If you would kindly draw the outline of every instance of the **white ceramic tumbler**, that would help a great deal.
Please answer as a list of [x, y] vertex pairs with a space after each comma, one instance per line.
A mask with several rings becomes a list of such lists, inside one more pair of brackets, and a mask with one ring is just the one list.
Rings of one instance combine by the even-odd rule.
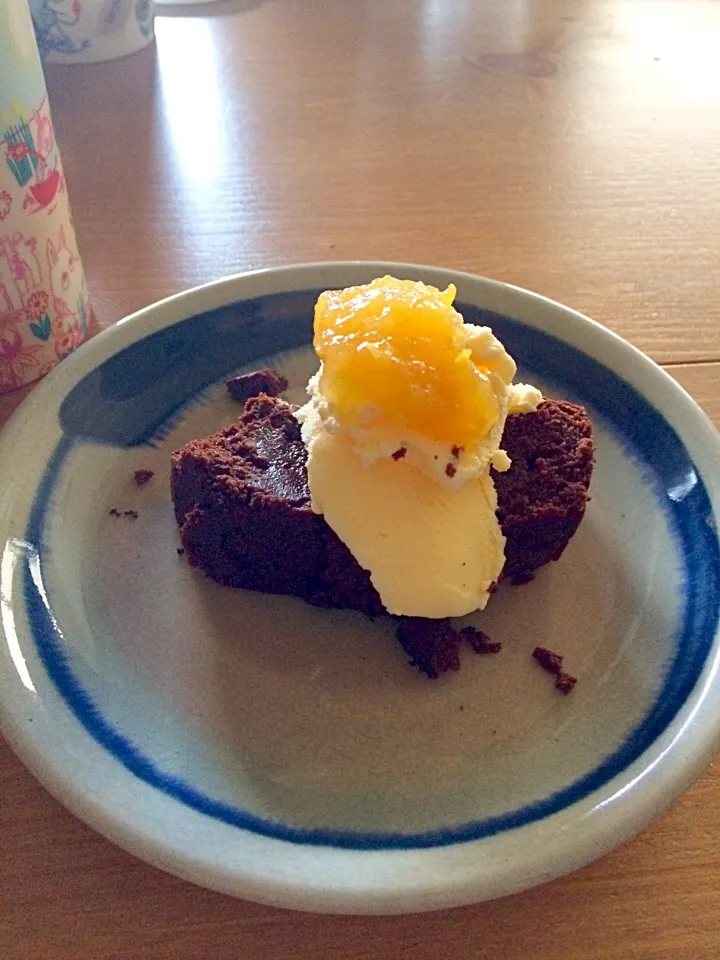
[[0, 0], [0, 393], [6, 393], [42, 376], [86, 338], [89, 308], [82, 265], [78, 253], [61, 161], [53, 130], [45, 82], [28, 6], [25, 0]]
[[152, 0], [29, 0], [41, 56], [47, 62], [69, 64], [98, 62], [126, 56], [150, 44], [154, 39], [154, 13]]

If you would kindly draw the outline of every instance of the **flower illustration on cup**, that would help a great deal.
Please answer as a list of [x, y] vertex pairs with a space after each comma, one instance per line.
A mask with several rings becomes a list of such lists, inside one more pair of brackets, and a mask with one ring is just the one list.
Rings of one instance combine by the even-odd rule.
[[32, 291], [29, 295], [26, 302], [26, 310], [29, 320], [29, 328], [33, 335], [39, 340], [46, 341], [50, 338], [51, 332], [51, 321], [49, 313], [49, 294], [44, 290], [38, 289]]
[[49, 302], [49, 297], [47, 292], [43, 290], [34, 290], [29, 294], [26, 305], [27, 310], [33, 320], [41, 319], [48, 312]]
[[24, 312], [20, 311], [17, 315], [7, 314], [0, 316], [0, 392], [13, 389], [34, 378], [40, 365], [40, 357], [41, 345], [27, 344], [23, 339], [19, 329], [24, 318]]
[[77, 345], [72, 332], [69, 332], [57, 338], [54, 340], [56, 353], [59, 359], [62, 359], [72, 352]]

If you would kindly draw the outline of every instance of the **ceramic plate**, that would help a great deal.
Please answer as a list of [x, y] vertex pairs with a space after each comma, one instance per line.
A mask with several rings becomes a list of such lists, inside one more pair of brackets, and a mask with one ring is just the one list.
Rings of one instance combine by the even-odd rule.
[[[709, 421], [679, 386], [642, 354], [597, 324], [536, 294], [462, 274], [411, 265], [331, 263], [257, 272], [195, 289], [141, 311], [84, 346], [38, 386], [5, 430], [0, 444], [2, 641], [0, 652], [3, 732], [30, 769], [65, 805], [108, 837], [153, 864], [209, 887], [272, 904], [328, 912], [396, 912], [432, 909], [498, 896], [544, 881], [585, 864], [638, 831], [696, 777], [720, 739], [718, 489], [720, 441]], [[300, 401], [315, 361], [310, 348], [313, 304], [319, 290], [367, 281], [386, 272], [458, 288], [458, 304], [467, 321], [490, 324], [518, 361], [521, 376], [551, 396], [585, 403], [593, 419], [598, 460], [586, 519], [562, 558], [524, 587], [502, 586], [485, 613], [469, 618], [504, 646], [495, 658], [464, 653], [461, 671], [431, 682], [410, 667], [389, 626], [352, 613], [315, 609], [295, 600], [220, 587], [189, 567], [181, 555], [168, 489], [168, 454], [184, 442], [229, 424], [240, 411], [224, 392], [225, 376], [269, 364], [288, 374], [291, 399]], [[536, 644], [560, 651], [579, 682], [570, 696], [561, 696], [530, 656]], [[155, 471], [146, 487], [133, 482], [138, 468]]]

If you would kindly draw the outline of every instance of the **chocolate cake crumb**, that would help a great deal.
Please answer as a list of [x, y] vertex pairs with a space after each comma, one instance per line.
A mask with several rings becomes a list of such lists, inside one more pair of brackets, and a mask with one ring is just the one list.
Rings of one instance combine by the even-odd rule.
[[458, 459], [464, 448], [462, 446], [454, 445], [451, 449], [451, 453], [454, 458]]
[[142, 487], [150, 481], [154, 475], [154, 471], [147, 469], [139, 469], [134, 472], [134, 480], [138, 487]]
[[475, 653], [480, 655], [491, 654], [495, 654], [501, 651], [502, 645], [500, 642], [492, 641], [490, 637], [482, 631], [470, 626], [461, 629], [460, 633], [463, 639], [467, 641]]
[[184, 548], [180, 547], [176, 548], [177, 555], [180, 556], [184, 555], [185, 552]]
[[451, 463], [447, 463], [445, 470], [446, 475], [450, 478], [454, 477], [457, 471], [455, 466]]
[[449, 670], [458, 671], [460, 664], [457, 641], [459, 636], [452, 626], [449, 619], [430, 619], [419, 617], [401, 617], [396, 630], [397, 639], [410, 658], [410, 665], [415, 666], [432, 679], [436, 679], [443, 673]]
[[136, 519], [139, 515], [137, 511], [133, 509], [127, 509], [122, 511], [115, 507], [109, 509], [108, 513], [112, 516], [117, 517], [126, 516], [131, 518]]
[[394, 461], [397, 461], [405, 457], [407, 451], [406, 447], [402, 446], [393, 452], [391, 456]]
[[577, 681], [577, 679], [566, 672], [560, 671], [556, 678], [555, 686], [557, 690], [564, 694], [568, 694], [573, 688]]
[[533, 581], [535, 577], [534, 572], [527, 572], [516, 574], [510, 578], [511, 585], [516, 586], [521, 586]]
[[436, 679], [440, 674], [449, 670], [458, 670], [460, 666], [458, 644], [459, 639], [467, 641], [476, 654], [494, 654], [500, 652], [502, 644], [491, 640], [485, 633], [472, 627], [464, 627], [458, 632], [452, 625], [450, 619], [432, 619], [417, 617], [402, 617], [398, 625], [396, 635], [404, 650], [410, 657], [410, 665], [415, 666], [432, 679]]
[[533, 657], [543, 669], [556, 677], [555, 686], [557, 690], [564, 694], [568, 694], [573, 688], [578, 680], [562, 669], [563, 656], [542, 647], [536, 647], [532, 654]]
[[536, 647], [533, 651], [532, 656], [544, 670], [558, 677], [562, 669], [563, 656], [553, 652], [543, 647]]
[[264, 394], [271, 397], [276, 397], [288, 388], [288, 380], [276, 371], [269, 368], [265, 368], [247, 374], [229, 378], [226, 382], [227, 391], [233, 400], [244, 403], [249, 399]]

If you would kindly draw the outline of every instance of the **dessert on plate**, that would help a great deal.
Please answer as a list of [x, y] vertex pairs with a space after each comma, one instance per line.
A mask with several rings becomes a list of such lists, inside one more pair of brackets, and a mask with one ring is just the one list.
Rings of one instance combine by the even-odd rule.
[[[292, 594], [319, 606], [355, 609], [370, 615], [437, 620], [437, 636], [447, 636], [447, 620], [484, 608], [500, 579], [527, 580], [538, 567], [560, 557], [583, 517], [593, 463], [591, 424], [582, 406], [543, 397], [535, 387], [514, 383], [515, 363], [489, 328], [466, 324], [453, 306], [454, 287], [441, 291], [422, 283], [385, 277], [361, 286], [321, 294], [315, 309], [314, 343], [321, 367], [308, 384], [309, 401], [298, 410], [277, 396], [250, 396], [237, 423], [211, 436], [191, 441], [172, 455], [171, 490], [186, 559], [220, 583], [273, 593]], [[456, 659], [427, 664], [402, 642], [412, 658], [429, 676], [456, 667]]]

